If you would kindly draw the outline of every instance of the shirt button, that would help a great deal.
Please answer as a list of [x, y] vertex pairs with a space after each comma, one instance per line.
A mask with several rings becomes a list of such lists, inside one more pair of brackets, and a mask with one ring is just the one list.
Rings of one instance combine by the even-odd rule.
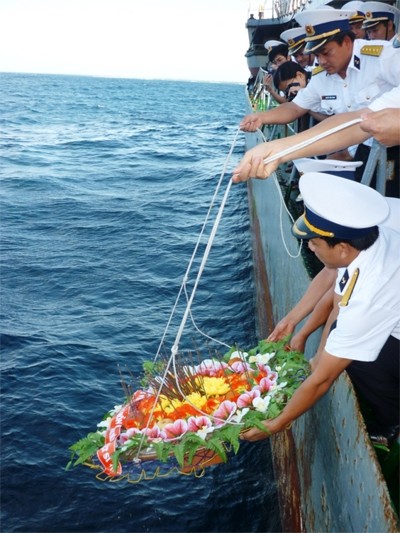
[[350, 109], [351, 107], [351, 105], [347, 105], [347, 108]]
[[347, 88], [347, 84], [344, 84], [344, 88]]

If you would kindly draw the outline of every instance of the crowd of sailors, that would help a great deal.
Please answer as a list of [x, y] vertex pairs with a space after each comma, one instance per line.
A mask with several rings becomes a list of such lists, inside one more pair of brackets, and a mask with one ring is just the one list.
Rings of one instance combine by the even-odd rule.
[[[356, 392], [369, 408], [366, 424], [371, 438], [390, 448], [399, 435], [400, 249], [399, 150], [400, 140], [400, 35], [395, 33], [400, 11], [388, 3], [352, 1], [337, 10], [324, 5], [321, 9], [305, 10], [295, 15], [297, 26], [282, 32], [281, 41], [269, 42], [269, 63], [264, 72], [263, 86], [278, 102], [269, 109], [244, 116], [239, 128], [246, 132], [255, 132], [273, 124], [289, 124], [311, 114], [314, 125], [287, 137], [258, 144], [247, 152], [232, 174], [234, 183], [253, 178], [267, 179], [282, 163], [294, 161], [300, 170], [299, 188], [304, 204], [304, 214], [293, 224], [292, 233], [298, 239], [303, 239], [324, 265], [296, 306], [281, 318], [268, 338], [275, 341], [291, 334], [290, 347], [303, 351], [310, 333], [323, 326], [320, 346], [311, 361], [312, 371], [278, 417], [265, 422], [265, 431], [253, 428], [243, 435], [244, 439], [254, 441], [286, 429], [294, 420], [307, 411], [326, 393], [340, 374], [345, 370], [352, 379]], [[386, 151], [393, 164], [379, 188], [372, 178], [365, 180], [365, 169], [375, 146]], [[345, 179], [343, 171], [353, 171], [352, 179]], [[267, 158], [275, 158], [271, 163], [265, 162]]]

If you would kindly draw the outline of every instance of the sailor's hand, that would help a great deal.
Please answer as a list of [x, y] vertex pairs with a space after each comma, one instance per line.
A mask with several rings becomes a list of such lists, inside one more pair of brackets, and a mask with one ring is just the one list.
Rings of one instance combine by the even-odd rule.
[[266, 421], [262, 424], [266, 427], [265, 431], [262, 430], [255, 427], [248, 429], [240, 433], [240, 439], [243, 440], [253, 442], [263, 440], [269, 437], [272, 433], [268, 428], [269, 422], [270, 421]]
[[289, 343], [289, 346], [291, 350], [298, 351], [302, 353], [304, 353], [307, 337], [304, 337], [304, 336], [300, 330], [297, 334], [292, 337]]
[[264, 76], [263, 81], [264, 87], [269, 91], [270, 91], [273, 85], [273, 78], [271, 74], [268, 74]]
[[363, 120], [359, 125], [361, 129], [373, 136], [380, 143], [388, 147], [398, 145], [400, 144], [400, 109], [391, 109], [387, 108], [376, 112], [371, 112], [362, 116]]
[[247, 151], [238, 166], [233, 171], [232, 181], [236, 183], [249, 180], [251, 178], [266, 179], [278, 166], [278, 160], [265, 165], [263, 160], [274, 152], [269, 147], [269, 143], [262, 143]]
[[268, 337], [267, 340], [269, 341], [276, 342], [290, 335], [294, 332], [296, 324], [286, 316], [280, 320]]
[[256, 131], [263, 126], [263, 122], [260, 113], [251, 113], [253, 114], [246, 115], [242, 120], [239, 126], [242, 131], [249, 132], [254, 132]]

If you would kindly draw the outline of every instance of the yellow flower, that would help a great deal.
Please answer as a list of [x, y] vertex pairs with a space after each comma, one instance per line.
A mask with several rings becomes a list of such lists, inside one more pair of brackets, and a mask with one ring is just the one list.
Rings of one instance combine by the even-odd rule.
[[162, 412], [163, 411], [168, 414], [174, 412], [176, 408], [180, 407], [180, 406], [184, 403], [177, 399], [170, 399], [164, 396], [160, 396], [159, 401]]
[[204, 405], [205, 405], [207, 401], [207, 397], [202, 395], [198, 392], [194, 392], [185, 397], [187, 398], [186, 399], [189, 404], [199, 409], [202, 409]]
[[222, 377], [212, 377], [204, 376], [198, 380], [199, 385], [204, 391], [207, 396], [216, 396], [221, 395], [221, 396], [226, 394], [230, 391], [230, 387], [226, 379]]

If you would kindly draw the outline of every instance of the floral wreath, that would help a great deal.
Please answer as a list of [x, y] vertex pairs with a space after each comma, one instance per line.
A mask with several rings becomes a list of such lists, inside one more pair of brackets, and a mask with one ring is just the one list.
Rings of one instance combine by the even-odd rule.
[[[102, 479], [114, 480], [124, 478], [137, 481], [167, 475], [174, 471], [184, 474], [198, 474], [199, 470], [203, 473], [206, 466], [228, 461], [228, 451], [238, 452], [240, 445], [240, 434], [253, 426], [266, 431], [263, 421], [277, 417], [296, 390], [309, 374], [309, 364], [302, 353], [286, 350], [288, 339], [275, 343], [263, 340], [255, 347], [247, 352], [234, 347], [220, 359], [212, 358], [202, 360], [199, 365], [181, 365], [174, 374], [167, 369], [163, 376], [157, 374], [157, 363], [144, 363], [144, 386], [131, 394], [123, 405], [116, 406], [104, 416], [97, 429], [70, 447], [72, 454], [68, 467], [84, 464], [101, 470]], [[148, 465], [152, 461], [157, 463], [151, 475], [147, 475]], [[136, 479], [131, 474], [135, 468]]]

